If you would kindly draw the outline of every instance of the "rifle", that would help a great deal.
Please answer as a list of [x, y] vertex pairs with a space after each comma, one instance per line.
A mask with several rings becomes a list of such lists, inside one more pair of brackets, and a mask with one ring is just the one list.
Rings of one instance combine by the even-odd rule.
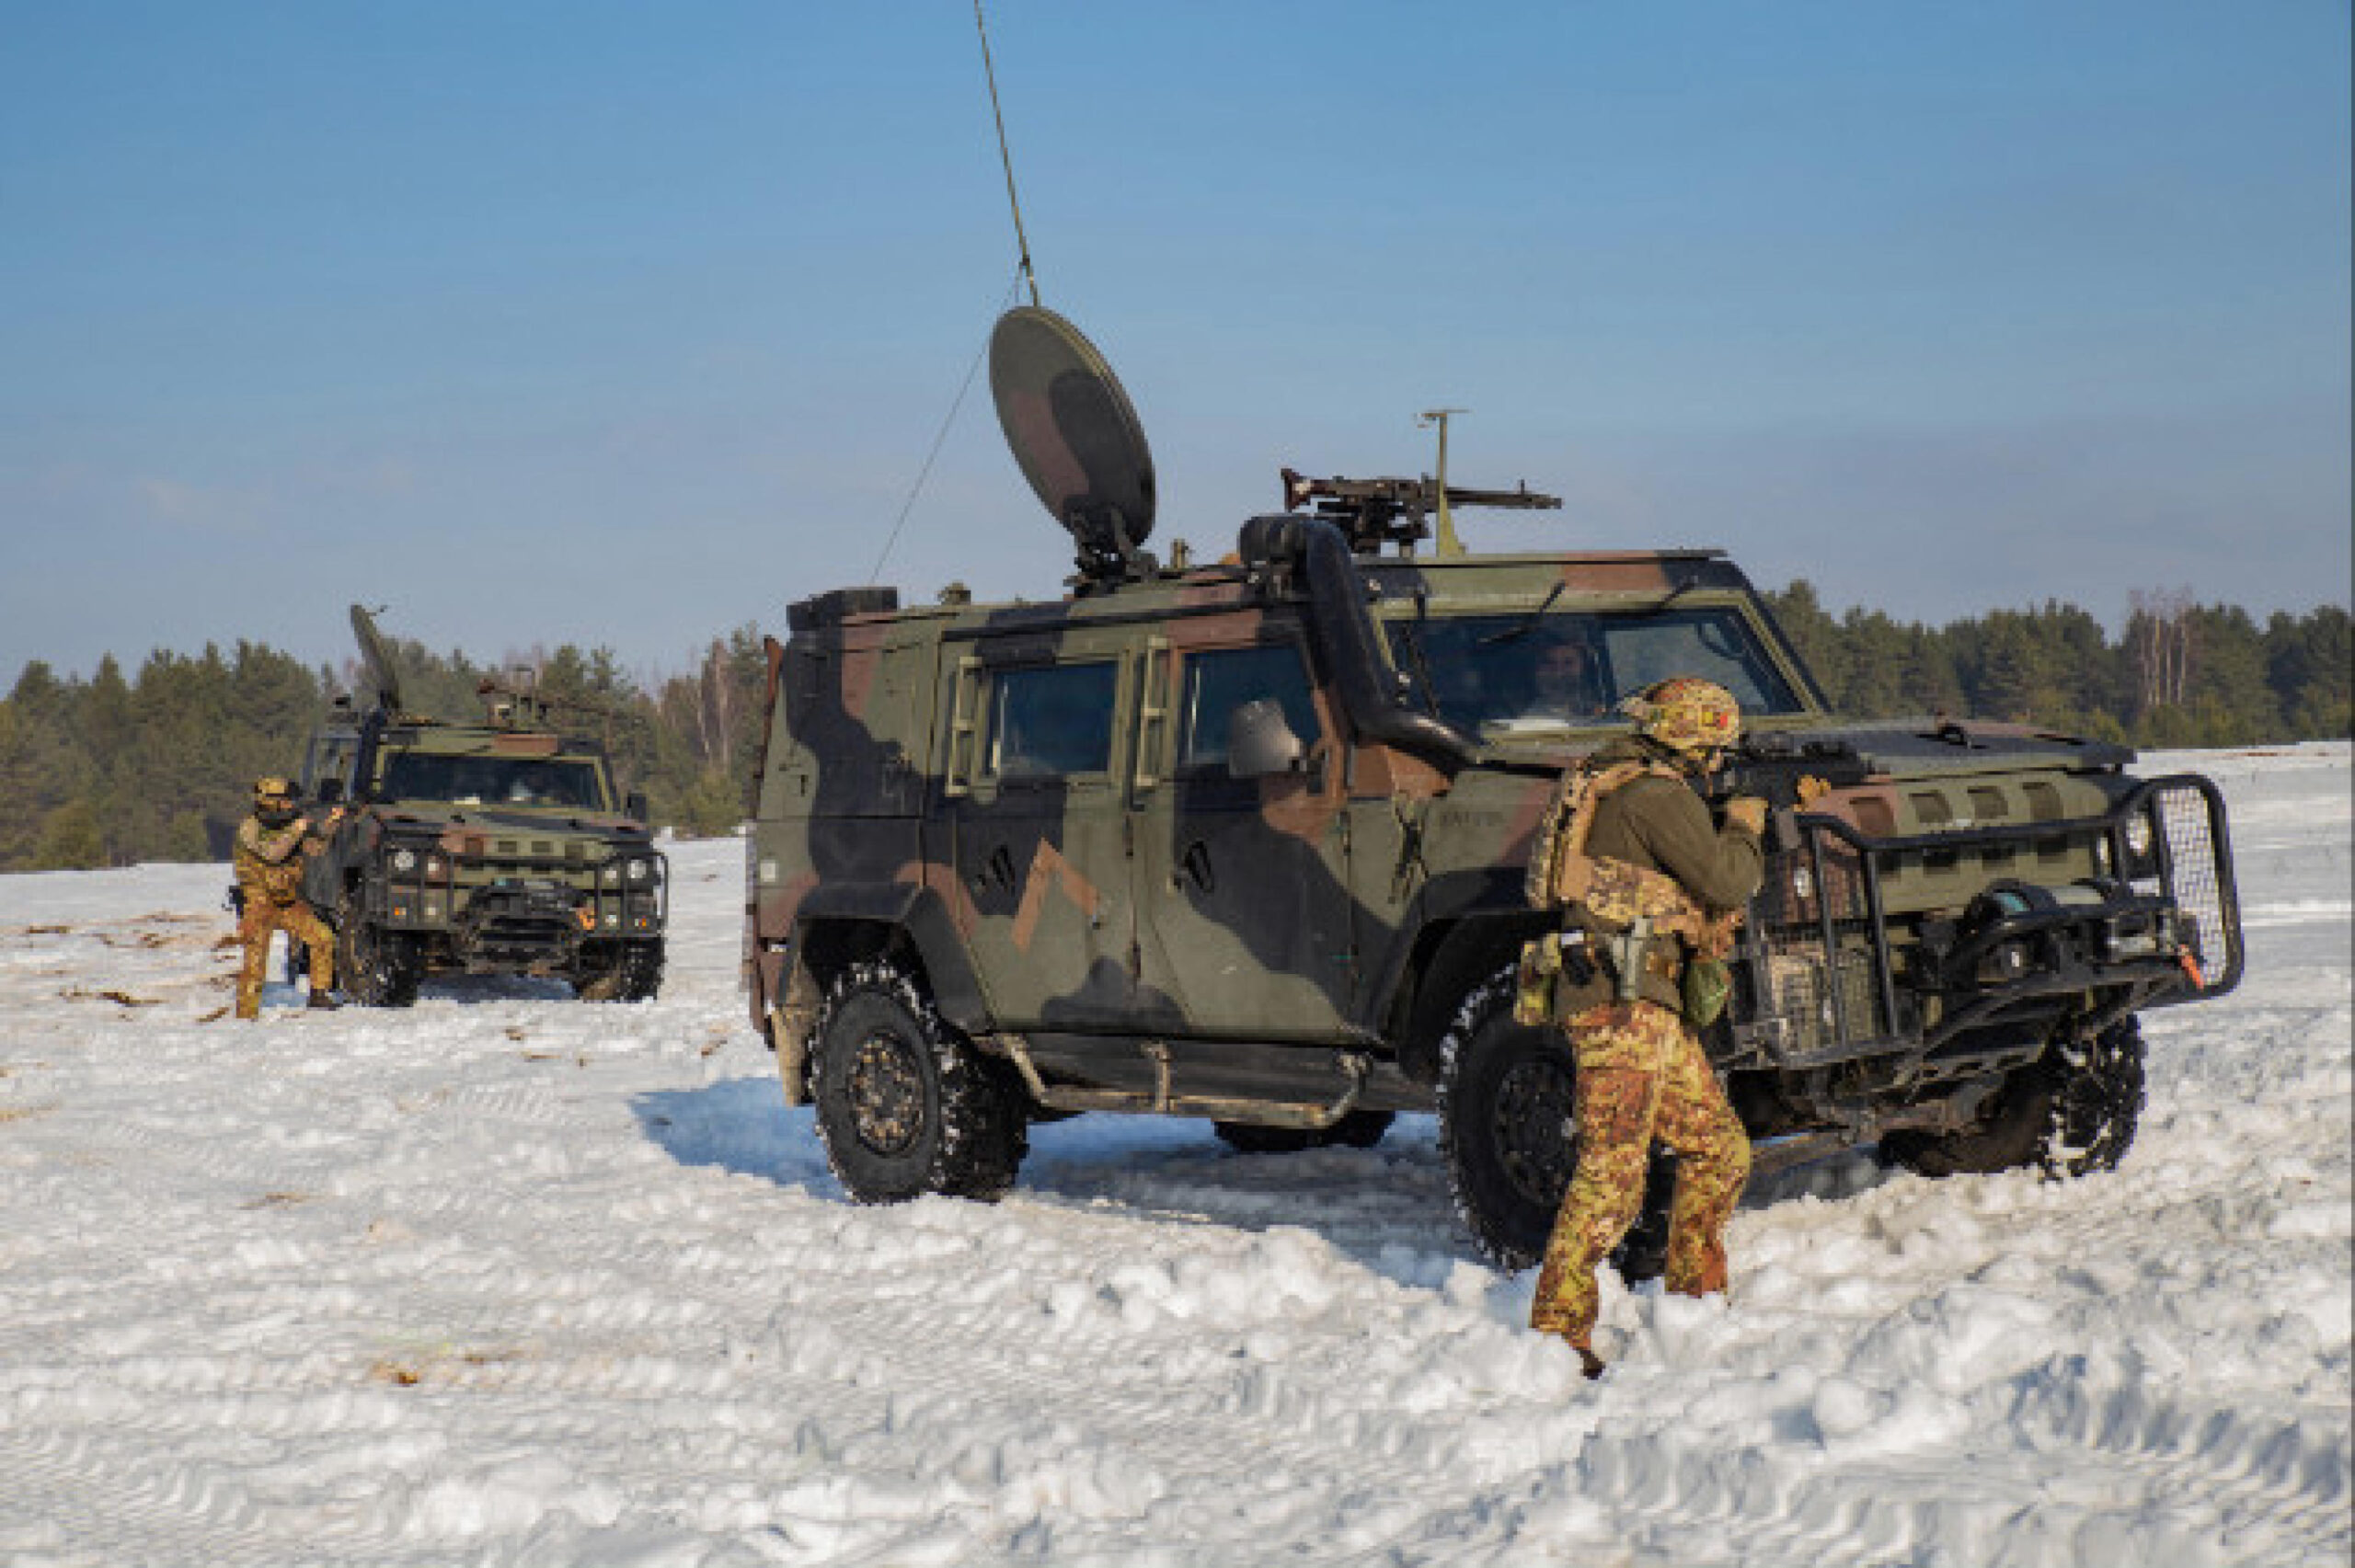
[[1804, 779], [1840, 788], [1864, 782], [1869, 770], [1852, 744], [1844, 740], [1767, 732], [1745, 734], [1715, 771], [1694, 781], [1705, 800], [1716, 807], [1739, 795], [1763, 798], [1778, 811], [1800, 808], [1819, 791], [1801, 787]]

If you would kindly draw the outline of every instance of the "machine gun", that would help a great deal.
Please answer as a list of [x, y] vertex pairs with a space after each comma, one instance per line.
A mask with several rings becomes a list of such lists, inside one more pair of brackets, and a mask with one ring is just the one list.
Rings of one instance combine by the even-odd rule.
[[1516, 509], [1553, 509], [1562, 506], [1558, 497], [1530, 491], [1524, 483], [1511, 490], [1485, 490], [1440, 485], [1430, 478], [1310, 478], [1288, 467], [1281, 469], [1284, 509], [1289, 512], [1307, 508], [1314, 516], [1334, 522], [1349, 536], [1353, 554], [1377, 555], [1385, 542], [1406, 548], [1430, 535], [1430, 514], [1453, 507], [1473, 506]]

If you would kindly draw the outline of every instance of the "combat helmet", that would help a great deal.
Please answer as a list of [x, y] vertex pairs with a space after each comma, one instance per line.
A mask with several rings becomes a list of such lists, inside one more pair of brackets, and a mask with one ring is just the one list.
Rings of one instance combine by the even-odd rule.
[[292, 819], [295, 812], [294, 787], [290, 780], [281, 775], [266, 775], [256, 780], [253, 788], [253, 799], [257, 814], [267, 823], [277, 826]]
[[1684, 757], [1696, 759], [1733, 745], [1740, 738], [1741, 725], [1739, 703], [1730, 692], [1717, 683], [1694, 677], [1678, 676], [1655, 682], [1627, 699], [1620, 709], [1633, 720], [1639, 734]]

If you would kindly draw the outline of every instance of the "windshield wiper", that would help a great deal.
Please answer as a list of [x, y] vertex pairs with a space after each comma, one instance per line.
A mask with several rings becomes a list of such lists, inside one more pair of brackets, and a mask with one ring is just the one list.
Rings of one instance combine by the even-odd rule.
[[1535, 630], [1541, 620], [1565, 590], [1566, 583], [1558, 580], [1539, 605], [1519, 624], [1503, 631], [1488, 635], [1476, 639], [1476, 646], [1490, 646], [1521, 639]]

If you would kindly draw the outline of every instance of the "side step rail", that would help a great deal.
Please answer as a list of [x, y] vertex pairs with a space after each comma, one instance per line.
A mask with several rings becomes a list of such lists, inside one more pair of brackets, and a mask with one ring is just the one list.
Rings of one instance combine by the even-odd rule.
[[1270, 1127], [1315, 1131], [1332, 1127], [1357, 1107], [1365, 1088], [1371, 1064], [1365, 1056], [1349, 1052], [1338, 1059], [1349, 1082], [1338, 1099], [1327, 1105], [1185, 1094], [1176, 1088], [1168, 1047], [1157, 1039], [1140, 1042], [1139, 1052], [1154, 1065], [1155, 1082], [1152, 1091], [1078, 1088], [1046, 1084], [1020, 1036], [991, 1035], [984, 1041], [1013, 1062], [1034, 1100], [1050, 1110], [1191, 1116]]

